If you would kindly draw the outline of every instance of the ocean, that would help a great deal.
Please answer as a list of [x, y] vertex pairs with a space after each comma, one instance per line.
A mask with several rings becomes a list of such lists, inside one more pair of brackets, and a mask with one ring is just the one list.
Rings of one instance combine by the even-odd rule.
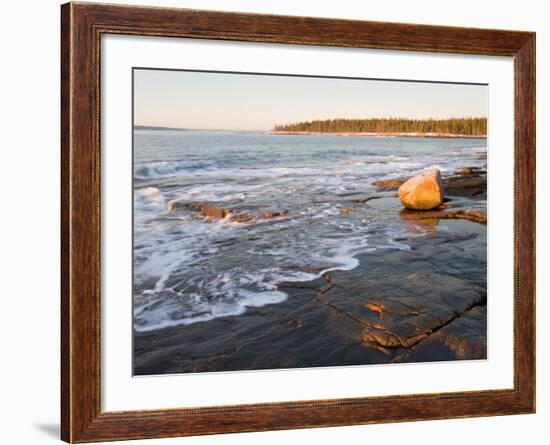
[[[397, 216], [395, 206], [356, 204], [369, 197], [396, 196], [394, 191], [373, 186], [373, 181], [408, 178], [428, 168], [439, 168], [444, 178], [463, 167], [486, 168], [486, 139], [344, 136], [274, 135], [258, 133], [212, 131], [134, 130], [134, 235], [133, 303], [135, 332], [147, 332], [211, 321], [218, 318], [243, 315], [248, 309], [280, 304], [290, 298], [281, 283], [312, 281], [332, 270], [351, 271], [372, 256], [384, 258], [385, 253], [410, 250], [409, 240], [449, 229], [449, 224], [431, 225], [412, 224]], [[175, 203], [189, 204], [207, 202], [217, 207], [257, 215], [267, 212], [282, 212], [280, 216], [237, 222], [228, 217], [221, 219], [200, 218], [197, 211], [190, 208], [176, 208]], [[460, 197], [459, 204], [470, 209], [486, 211], [486, 199]], [[388, 272], [396, 265], [388, 263]]]

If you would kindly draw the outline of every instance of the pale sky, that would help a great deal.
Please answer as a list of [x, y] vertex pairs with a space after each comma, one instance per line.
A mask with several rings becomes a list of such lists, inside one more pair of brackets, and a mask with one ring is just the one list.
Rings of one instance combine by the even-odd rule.
[[142, 125], [198, 129], [257, 130], [270, 130], [275, 124], [279, 124], [320, 119], [343, 118], [401, 117], [414, 118], [487, 117], [488, 87], [484, 85], [452, 84], [330, 78], [282, 76], [269, 75], [134, 69], [134, 125]]

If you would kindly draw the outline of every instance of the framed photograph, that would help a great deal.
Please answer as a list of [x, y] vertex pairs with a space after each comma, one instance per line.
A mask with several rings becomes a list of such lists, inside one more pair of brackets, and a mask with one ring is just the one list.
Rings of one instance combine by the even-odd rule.
[[535, 412], [535, 34], [524, 32], [67, 2], [62, 8], [62, 247], [62, 439], [70, 443], [527, 413]]

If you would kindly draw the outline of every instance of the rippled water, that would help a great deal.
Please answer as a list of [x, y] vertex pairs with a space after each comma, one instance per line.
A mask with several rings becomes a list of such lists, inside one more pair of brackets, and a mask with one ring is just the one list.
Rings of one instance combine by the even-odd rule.
[[[480, 139], [448, 139], [269, 135], [256, 133], [136, 130], [134, 140], [134, 325], [138, 332], [210, 320], [216, 317], [241, 314], [249, 307], [279, 303], [288, 297], [276, 287], [282, 281], [306, 281], [317, 277], [325, 270], [356, 268], [359, 253], [409, 248], [399, 240], [407, 229], [393, 210], [378, 206], [353, 206], [351, 213], [341, 213], [342, 209], [351, 207], [354, 199], [381, 193], [371, 184], [375, 180], [407, 177], [427, 168], [439, 168], [444, 176], [461, 167], [485, 165], [486, 140]], [[233, 222], [229, 219], [204, 221], [192, 210], [169, 210], [170, 202], [207, 202], [220, 207], [242, 210], [254, 214], [270, 211], [287, 210], [287, 215], [270, 219], [258, 219], [243, 223]]]

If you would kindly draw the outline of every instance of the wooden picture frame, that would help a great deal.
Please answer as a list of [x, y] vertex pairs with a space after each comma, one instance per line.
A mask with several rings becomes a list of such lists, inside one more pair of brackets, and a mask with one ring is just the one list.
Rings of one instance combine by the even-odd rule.
[[[535, 33], [523, 32], [281, 16], [83, 3], [66, 3], [61, 8], [61, 165], [62, 233], [61, 256], [61, 333], [61, 437], [69, 443], [315, 427], [528, 413], [535, 412]], [[103, 34], [117, 34], [329, 46], [507, 56], [514, 57], [515, 80], [514, 313], [514, 389], [341, 399], [125, 412], [102, 412], [100, 401], [100, 304], [100, 111], [100, 39]]]

